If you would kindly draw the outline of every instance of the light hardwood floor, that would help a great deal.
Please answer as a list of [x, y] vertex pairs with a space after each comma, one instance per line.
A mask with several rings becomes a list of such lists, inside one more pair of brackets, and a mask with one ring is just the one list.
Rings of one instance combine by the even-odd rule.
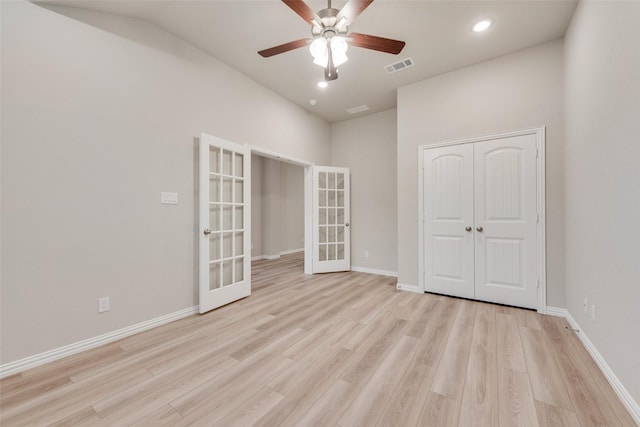
[[395, 279], [355, 272], [307, 276], [302, 273], [302, 255], [296, 254], [273, 261], [260, 261], [253, 264], [253, 296], [208, 313], [191, 317], [1, 380], [0, 422], [1, 426], [27, 425], [170, 426], [343, 426], [635, 426], [633, 421], [564, 319], [540, 315], [531, 311], [440, 296], [400, 292], [395, 289]]

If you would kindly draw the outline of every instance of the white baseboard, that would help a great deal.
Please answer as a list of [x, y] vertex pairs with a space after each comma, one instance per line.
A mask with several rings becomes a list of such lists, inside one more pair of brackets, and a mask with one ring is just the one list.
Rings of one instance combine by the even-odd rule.
[[615, 392], [629, 412], [637, 424], [640, 425], [640, 406], [632, 397], [608, 365], [605, 360], [574, 318], [572, 316], [567, 309], [547, 306], [547, 314], [561, 317], [565, 317], [572, 328], [577, 331], [576, 333], [583, 345], [596, 363], [607, 380]]
[[397, 272], [384, 270], [365, 268], [366, 267], [351, 266], [351, 271], [361, 272], [366, 273], [386, 276], [393, 277], [397, 277]]
[[416, 285], [412, 285], [397, 283], [396, 288], [399, 290], [424, 294], [424, 292]]
[[558, 317], [563, 317], [567, 318], [569, 315], [568, 310], [564, 308], [553, 307], [551, 306], [547, 306], [545, 315], [546, 314]]
[[294, 249], [281, 252], [280, 253], [281, 256], [287, 255], [295, 253], [304, 252], [304, 248], [297, 248], [299, 249]]
[[175, 312], [171, 313], [127, 327], [101, 335], [64, 346], [31, 356], [12, 362], [0, 365], [0, 378], [15, 374], [59, 359], [109, 343], [161, 325], [175, 321], [198, 313], [199, 308], [197, 305]]
[[291, 254], [295, 253], [304, 252], [304, 248], [298, 248], [300, 249], [287, 250], [275, 255], [261, 255], [253, 256], [250, 261], [256, 261], [265, 259], [268, 260], [278, 259], [282, 256]]

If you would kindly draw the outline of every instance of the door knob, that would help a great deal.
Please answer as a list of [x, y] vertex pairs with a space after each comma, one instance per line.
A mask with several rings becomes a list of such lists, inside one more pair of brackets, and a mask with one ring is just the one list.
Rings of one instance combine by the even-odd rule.
[[468, 226], [464, 229], [468, 232], [471, 232], [472, 231], [472, 227]]
[[350, 223], [348, 222], [346, 222], [345, 225], [345, 227], [349, 227]]
[[211, 230], [210, 229], [206, 229], [203, 231], [204, 235], [208, 235], [211, 234]]
[[476, 230], [479, 232], [483, 232], [483, 227], [479, 226], [481, 227], [477, 227]]

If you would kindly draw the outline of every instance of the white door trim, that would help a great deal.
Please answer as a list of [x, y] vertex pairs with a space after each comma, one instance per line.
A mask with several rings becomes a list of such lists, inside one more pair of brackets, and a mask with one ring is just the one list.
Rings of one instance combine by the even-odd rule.
[[304, 234], [305, 238], [304, 247], [304, 273], [309, 275], [314, 274], [313, 267], [313, 248], [314, 244], [313, 239], [313, 164], [304, 168], [304, 209], [305, 215]]
[[547, 311], [546, 296], [546, 239], [545, 178], [545, 130], [545, 126], [531, 128], [502, 133], [442, 142], [431, 144], [423, 144], [418, 146], [418, 243], [419, 269], [419, 287], [424, 293], [425, 289], [424, 240], [424, 223], [425, 219], [424, 204], [424, 150], [440, 147], [478, 142], [525, 135], [535, 135], [537, 152], [536, 164], [537, 184], [537, 210], [538, 214], [537, 231], [537, 237], [538, 241], [537, 250], [538, 294], [538, 312], [545, 315]]
[[251, 145], [247, 145], [251, 153], [276, 160], [285, 162], [300, 166], [304, 168], [304, 215], [305, 219], [304, 230], [304, 274], [313, 274], [312, 258], [313, 254], [313, 226], [312, 221], [313, 213], [312, 196], [313, 192], [312, 183], [313, 169], [314, 163], [302, 160]]

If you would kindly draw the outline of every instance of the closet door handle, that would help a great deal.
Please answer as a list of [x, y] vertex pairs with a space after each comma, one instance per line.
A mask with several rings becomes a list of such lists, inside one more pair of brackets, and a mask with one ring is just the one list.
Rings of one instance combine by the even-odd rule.
[[483, 227], [479, 226], [481, 227], [477, 227], [476, 230], [479, 232], [483, 232]]
[[468, 226], [464, 229], [468, 232], [471, 232], [472, 231], [472, 227]]
[[205, 229], [203, 232], [204, 235], [208, 235], [211, 234], [211, 230], [209, 229]]

